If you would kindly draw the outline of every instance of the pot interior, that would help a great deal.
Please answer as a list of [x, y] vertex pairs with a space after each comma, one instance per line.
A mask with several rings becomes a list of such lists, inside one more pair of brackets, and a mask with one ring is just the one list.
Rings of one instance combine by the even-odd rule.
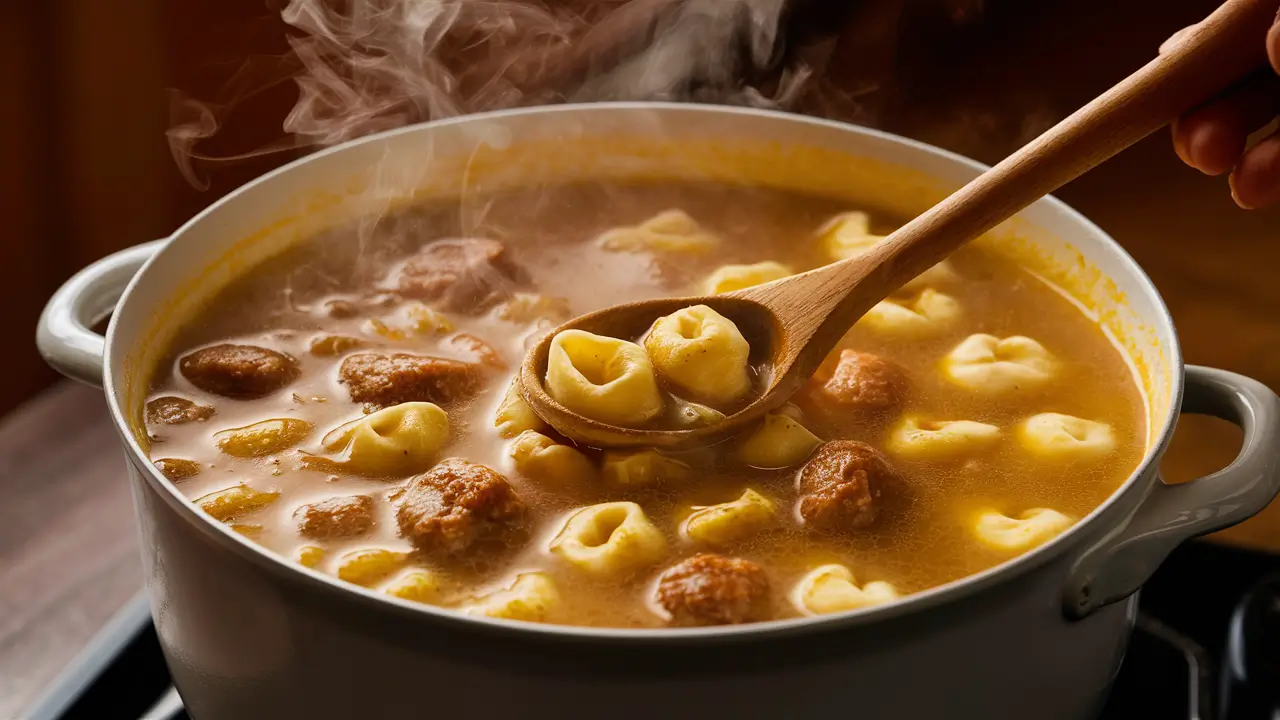
[[[226, 286], [262, 262], [329, 229], [353, 224], [423, 200], [480, 197], [502, 191], [585, 181], [709, 181], [824, 196], [899, 218], [919, 213], [982, 171], [976, 163], [905, 139], [835, 123], [760, 111], [698, 106], [619, 104], [544, 108], [475, 116], [398, 130], [310, 156], [266, 176], [232, 194], [189, 222], [135, 279], [113, 321], [107, 358], [108, 391], [138, 446], [145, 450], [149, 442], [142, 416], [151, 374], [177, 337]], [[979, 240], [1046, 280], [1099, 324], [1127, 359], [1144, 398], [1147, 459], [1172, 422], [1179, 360], [1176, 338], [1160, 298], [1138, 266], [1102, 232], [1062, 203], [1046, 198]], [[171, 485], [174, 502], [193, 508]], [[932, 596], [963, 579], [922, 593]]]

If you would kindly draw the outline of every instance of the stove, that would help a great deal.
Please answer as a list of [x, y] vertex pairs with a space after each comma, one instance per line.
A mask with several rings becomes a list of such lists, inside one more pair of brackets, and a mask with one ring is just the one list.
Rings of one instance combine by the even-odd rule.
[[[1196, 541], [1177, 549], [1142, 591], [1138, 624], [1102, 719], [1280, 720], [1280, 557]], [[64, 674], [28, 717], [32, 720], [100, 720], [104, 718], [147, 718], [153, 720], [178, 720], [188, 718], [173, 690], [144, 596], [138, 596]]]

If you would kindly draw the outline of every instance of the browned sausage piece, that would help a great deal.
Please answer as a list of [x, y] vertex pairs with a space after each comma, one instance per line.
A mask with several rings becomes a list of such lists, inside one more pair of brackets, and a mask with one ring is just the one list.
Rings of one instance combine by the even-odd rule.
[[520, 284], [522, 274], [506, 252], [503, 244], [492, 239], [439, 239], [422, 247], [401, 269], [397, 284], [399, 291], [405, 295], [431, 303], [445, 310], [456, 312], [481, 312], [508, 297], [514, 288]]
[[465, 552], [478, 543], [502, 541], [521, 528], [527, 508], [524, 502], [516, 495], [505, 477], [488, 467], [458, 458], [448, 458], [427, 472], [411, 479], [400, 499], [397, 516], [400, 533], [424, 553], [437, 556], [454, 556]]
[[840, 358], [833, 374], [818, 390], [821, 399], [830, 405], [851, 410], [883, 411], [898, 407], [905, 393], [906, 377], [898, 366], [876, 355], [846, 349], [841, 352]]
[[188, 399], [171, 396], [165, 396], [150, 401], [145, 405], [146, 421], [151, 424], [162, 424], [175, 425], [206, 420], [215, 414], [215, 410], [212, 406], [201, 405]]
[[882, 455], [869, 445], [852, 440], [840, 440], [823, 443], [799, 472], [799, 512], [805, 523], [818, 529], [839, 531], [856, 529], [867, 525], [875, 520], [884, 485], [900, 480], [897, 472]]
[[380, 406], [389, 406], [405, 402], [424, 401], [444, 405], [469, 398], [482, 389], [481, 375], [476, 365], [450, 359], [403, 354], [358, 353], [345, 359], [340, 366], [341, 381], [347, 385], [352, 401]]
[[345, 538], [363, 534], [372, 528], [374, 523], [374, 500], [368, 496], [340, 496], [301, 506], [294, 513], [294, 518], [298, 525], [299, 533], [305, 537], [316, 539]]
[[704, 553], [689, 558], [664, 571], [658, 580], [657, 601], [670, 614], [672, 624], [684, 626], [734, 624], [768, 619], [770, 584], [764, 570], [757, 564], [747, 560]]
[[183, 357], [179, 364], [182, 375], [194, 385], [204, 391], [232, 398], [249, 399], [262, 397], [282, 388], [298, 377], [300, 371], [296, 359], [277, 351], [250, 345], [220, 344], [198, 350]]

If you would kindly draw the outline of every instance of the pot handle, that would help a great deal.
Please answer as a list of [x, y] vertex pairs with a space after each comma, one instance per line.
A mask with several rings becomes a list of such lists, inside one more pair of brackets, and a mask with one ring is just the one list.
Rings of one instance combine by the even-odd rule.
[[1187, 365], [1181, 412], [1211, 415], [1240, 425], [1244, 436], [1241, 451], [1229, 466], [1208, 476], [1186, 483], [1170, 485], [1157, 480], [1127, 522], [1085, 552], [1074, 564], [1064, 600], [1066, 614], [1073, 619], [1082, 618], [1104, 606], [1133, 594], [1174, 548], [1184, 540], [1242, 522], [1266, 507], [1280, 492], [1280, 397], [1261, 382], [1228, 371]]
[[110, 314], [133, 277], [168, 240], [158, 240], [129, 248], [104, 257], [85, 268], [64, 283], [48, 301], [38, 322], [36, 340], [39, 351], [47, 363], [62, 374], [90, 385], [102, 387], [103, 381], [105, 338], [91, 328]]

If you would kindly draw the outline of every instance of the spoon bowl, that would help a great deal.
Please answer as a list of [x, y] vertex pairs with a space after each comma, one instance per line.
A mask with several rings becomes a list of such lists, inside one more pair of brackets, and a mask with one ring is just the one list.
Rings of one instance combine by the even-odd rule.
[[653, 447], [676, 450], [709, 445], [731, 436], [745, 424], [784, 403], [788, 397], [768, 392], [756, 392], [747, 405], [715, 425], [680, 429], [619, 427], [585, 417], [571, 411], [551, 397], [544, 385], [551, 342], [555, 335], [564, 330], [577, 329], [600, 335], [635, 340], [643, 336], [657, 319], [693, 305], [706, 305], [735, 323], [751, 346], [751, 365], [759, 370], [757, 380], [761, 388], [770, 388], [776, 361], [769, 353], [771, 349], [782, 345], [782, 327], [773, 311], [757, 301], [733, 293], [712, 297], [658, 298], [607, 308], [578, 317], [548, 333], [529, 351], [521, 368], [520, 385], [523, 397], [536, 413], [562, 434], [586, 445], [597, 447]]

